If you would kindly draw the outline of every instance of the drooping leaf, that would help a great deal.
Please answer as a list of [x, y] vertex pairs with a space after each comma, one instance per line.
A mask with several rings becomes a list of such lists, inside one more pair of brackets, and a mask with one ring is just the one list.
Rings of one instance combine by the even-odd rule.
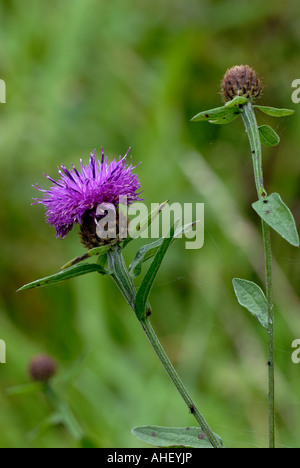
[[263, 125], [258, 127], [259, 132], [261, 141], [264, 145], [269, 146], [274, 146], [278, 145], [280, 141], [280, 137], [277, 134], [270, 126], [266, 125]]
[[67, 268], [52, 275], [32, 282], [21, 287], [18, 291], [28, 290], [33, 288], [42, 287], [54, 284], [62, 281], [80, 276], [89, 273], [93, 272], [97, 272], [104, 275], [109, 274], [109, 271], [104, 269], [103, 267], [97, 264], [80, 264], [72, 267]]
[[228, 124], [235, 120], [235, 119], [239, 117], [240, 113], [240, 112], [237, 111], [233, 113], [223, 117], [219, 119], [211, 120], [209, 120], [209, 123], [220, 125], [223, 125]]
[[252, 205], [254, 209], [263, 220], [287, 241], [294, 246], [299, 247], [299, 238], [294, 218], [290, 210], [282, 200], [278, 193], [274, 193], [263, 199], [259, 200]]
[[42, 382], [32, 382], [24, 384], [8, 388], [6, 391], [7, 395], [14, 396], [26, 394], [36, 393], [42, 391], [44, 387], [44, 383]]
[[238, 112], [236, 108], [232, 108], [223, 106], [221, 107], [220, 107], [201, 112], [193, 117], [190, 121], [197, 122], [202, 121], [219, 120], [225, 117], [231, 116], [237, 112]]
[[258, 109], [268, 115], [275, 117], [280, 117], [292, 115], [294, 112], [294, 110], [288, 109], [282, 109], [265, 106], [255, 105], [253, 105], [253, 107]]
[[52, 413], [43, 420], [33, 429], [28, 433], [28, 438], [33, 441], [34, 440], [50, 428], [54, 426], [56, 426], [62, 424], [63, 422], [61, 415], [58, 413]]
[[[140, 440], [151, 445], [162, 447], [173, 447], [175, 446], [197, 448], [213, 448], [205, 433], [198, 427], [173, 427], [151, 426], [140, 426], [132, 429], [132, 434]], [[215, 436], [222, 446], [222, 440], [216, 433]]]
[[145, 311], [149, 295], [155, 279], [157, 275], [159, 269], [165, 255], [171, 243], [174, 236], [175, 231], [174, 224], [171, 228], [169, 236], [165, 237], [162, 243], [158, 249], [150, 266], [145, 275], [137, 292], [135, 299], [135, 312], [139, 320], [143, 319], [145, 315]]
[[230, 101], [226, 102], [225, 106], [229, 108], [236, 106], [244, 105], [248, 103], [249, 100], [246, 97], [242, 96], [237, 96]]
[[267, 300], [261, 288], [256, 284], [250, 281], [244, 280], [245, 279], [233, 278], [233, 284], [234, 290], [239, 303], [249, 311], [253, 315], [254, 315], [265, 328], [268, 329], [268, 315]]

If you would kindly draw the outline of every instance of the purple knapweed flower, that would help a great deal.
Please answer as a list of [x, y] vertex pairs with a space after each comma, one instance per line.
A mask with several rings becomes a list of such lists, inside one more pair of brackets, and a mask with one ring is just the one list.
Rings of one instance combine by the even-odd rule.
[[95, 238], [95, 224], [97, 205], [104, 203], [112, 204], [117, 208], [119, 204], [120, 197], [126, 197], [127, 206], [136, 201], [141, 200], [139, 191], [141, 186], [137, 175], [132, 172], [136, 166], [126, 164], [126, 158], [130, 148], [124, 156], [112, 161], [109, 165], [102, 149], [102, 159], [97, 161], [95, 157], [95, 151], [91, 153], [89, 162], [86, 166], [80, 160], [80, 172], [72, 165], [70, 172], [63, 164], [59, 171], [60, 177], [57, 181], [44, 174], [54, 184], [47, 190], [41, 189], [37, 184], [36, 188], [45, 194], [42, 198], [36, 198], [34, 204], [41, 203], [46, 207], [46, 221], [56, 229], [57, 238], [64, 238], [72, 229], [75, 223], [81, 224], [81, 235], [83, 243], [90, 248], [100, 244], [96, 239], [89, 240], [85, 239], [87, 232]]

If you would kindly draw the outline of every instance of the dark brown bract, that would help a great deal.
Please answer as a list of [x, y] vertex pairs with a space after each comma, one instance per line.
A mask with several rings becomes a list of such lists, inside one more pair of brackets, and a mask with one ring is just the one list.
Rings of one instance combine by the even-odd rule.
[[247, 65], [242, 65], [240, 66], [235, 66], [228, 70], [225, 74], [221, 84], [221, 92], [225, 102], [229, 101], [238, 96], [242, 96], [247, 98], [253, 101], [261, 95], [262, 91], [262, 84], [260, 80], [257, 76], [255, 71]]

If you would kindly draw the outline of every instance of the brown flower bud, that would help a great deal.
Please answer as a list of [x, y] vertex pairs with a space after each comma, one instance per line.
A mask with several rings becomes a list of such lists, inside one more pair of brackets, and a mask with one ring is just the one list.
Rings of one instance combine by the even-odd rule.
[[32, 379], [39, 382], [46, 382], [52, 378], [55, 374], [57, 369], [56, 365], [54, 361], [50, 356], [46, 355], [38, 355], [31, 360], [29, 367], [29, 372]]
[[223, 96], [225, 102], [231, 100], [237, 96], [242, 96], [247, 98], [253, 101], [261, 95], [262, 91], [262, 84], [260, 80], [257, 76], [255, 71], [247, 65], [243, 65], [239, 66], [235, 66], [228, 70], [225, 74], [221, 84], [221, 92]]

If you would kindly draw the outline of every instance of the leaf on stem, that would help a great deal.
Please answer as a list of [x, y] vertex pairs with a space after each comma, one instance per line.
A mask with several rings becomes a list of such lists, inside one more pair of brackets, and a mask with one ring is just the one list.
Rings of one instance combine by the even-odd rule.
[[266, 125], [263, 125], [258, 127], [261, 142], [265, 145], [268, 146], [274, 146], [278, 145], [280, 141], [280, 137], [278, 135], [270, 126]]
[[89, 273], [93, 272], [97, 272], [104, 275], [110, 274], [111, 273], [100, 265], [96, 264], [82, 264], [80, 265], [76, 265], [72, 267], [67, 268], [52, 275], [35, 281], [25, 285], [18, 290], [18, 292], [35, 288], [42, 287], [54, 284], [62, 281], [80, 276]]
[[246, 308], [250, 313], [256, 317], [264, 328], [268, 329], [268, 315], [267, 300], [262, 289], [258, 285], [253, 282], [237, 278], [233, 278], [233, 285], [236, 296], [238, 300], [239, 304]]
[[[164, 239], [165, 238], [161, 238], [151, 243], [147, 244], [143, 246], [139, 249], [129, 267], [129, 272], [131, 277], [135, 278], [139, 276], [141, 272], [143, 263], [154, 256], [161, 245]], [[190, 232], [196, 223], [201, 221], [195, 221], [197, 222], [187, 224], [177, 229], [171, 242], [173, 243], [178, 238], [184, 233]]]
[[[154, 445], [158, 447], [180, 447], [203, 448], [213, 448], [205, 433], [198, 427], [173, 427], [151, 426], [140, 426], [132, 429], [132, 434], [140, 440], [151, 445]], [[222, 446], [222, 440], [216, 433], [215, 436]]]
[[240, 114], [239, 110], [235, 107], [227, 107], [224, 106], [220, 107], [205, 111], [201, 112], [193, 117], [191, 120], [193, 122], [207, 121], [211, 121], [216, 124], [216, 121], [222, 121], [222, 119], [224, 119], [224, 123], [227, 123], [227, 119], [234, 117], [235, 118]]
[[274, 193], [263, 199], [259, 200], [252, 205], [253, 208], [262, 219], [289, 243], [294, 246], [299, 247], [299, 238], [294, 218], [291, 212], [287, 206], [282, 200], [278, 193]]
[[152, 262], [142, 281], [140, 286], [137, 292], [135, 300], [135, 312], [139, 320], [142, 320], [145, 316], [145, 311], [149, 295], [155, 279], [157, 275], [159, 269], [165, 255], [174, 237], [175, 231], [174, 225], [173, 225], [168, 236], [163, 239], [162, 243], [158, 249]]
[[275, 117], [280, 117], [292, 115], [294, 112], [294, 110], [288, 109], [282, 109], [265, 106], [255, 105], [253, 105], [253, 108], [256, 108], [268, 115]]
[[[144, 232], [148, 228], [169, 202], [169, 200], [167, 200], [159, 205], [159, 206], [154, 208], [145, 219], [143, 219], [139, 225], [137, 230], [138, 232], [138, 236]], [[123, 241], [122, 248], [125, 248], [128, 243], [132, 241], [135, 237], [130, 235], [132, 234], [129, 229], [129, 234], [127, 238]]]

